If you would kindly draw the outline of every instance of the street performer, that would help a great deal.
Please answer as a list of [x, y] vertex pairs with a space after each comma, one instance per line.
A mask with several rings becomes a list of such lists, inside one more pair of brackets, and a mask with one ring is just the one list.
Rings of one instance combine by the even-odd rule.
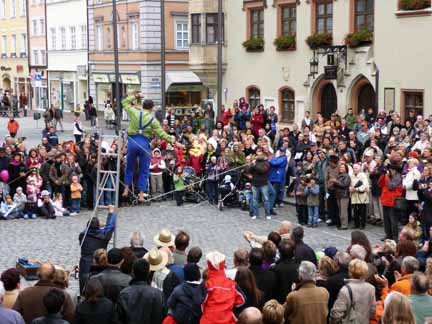
[[122, 101], [123, 109], [128, 113], [130, 121], [128, 128], [128, 141], [125, 178], [125, 188], [123, 194], [126, 197], [129, 193], [129, 189], [132, 184], [137, 156], [139, 158], [138, 181], [138, 201], [142, 203], [147, 194], [148, 188], [149, 170], [151, 158], [150, 143], [154, 134], [170, 143], [174, 143], [174, 138], [163, 131], [158, 120], [152, 116], [152, 111], [154, 104], [152, 100], [144, 100], [141, 110], [133, 106], [133, 102], [144, 96], [140, 93], [133, 96], [129, 96]]

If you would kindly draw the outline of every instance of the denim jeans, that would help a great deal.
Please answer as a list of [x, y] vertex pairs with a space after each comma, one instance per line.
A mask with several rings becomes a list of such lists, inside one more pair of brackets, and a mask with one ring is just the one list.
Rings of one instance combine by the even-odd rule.
[[73, 198], [75, 199], [71, 199], [71, 212], [79, 213], [80, 211], [80, 207], [81, 199], [79, 198]]
[[253, 203], [254, 215], [258, 217], [259, 215], [259, 204], [262, 196], [264, 203], [265, 214], [266, 216], [270, 216], [271, 208], [270, 194], [270, 190], [268, 185], [263, 185], [265, 186], [257, 187], [253, 186], [252, 189], [253, 199]]
[[317, 225], [318, 223], [318, 216], [319, 206], [308, 206], [309, 219], [308, 224], [311, 225]]
[[273, 186], [272, 183], [269, 182], [268, 185], [270, 205], [270, 209], [272, 209], [274, 208], [277, 196], [277, 192]]
[[208, 199], [210, 204], [216, 204], [218, 201], [217, 181], [208, 180], [207, 181], [206, 186]]

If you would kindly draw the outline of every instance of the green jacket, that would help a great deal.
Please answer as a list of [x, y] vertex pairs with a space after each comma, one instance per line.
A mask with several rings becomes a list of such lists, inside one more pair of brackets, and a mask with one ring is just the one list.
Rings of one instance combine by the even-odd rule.
[[153, 134], [155, 134], [159, 137], [171, 143], [174, 142], [170, 135], [163, 131], [158, 120], [155, 117], [154, 119], [151, 113], [145, 110], [141, 110], [133, 107], [132, 103], [136, 100], [135, 96], [130, 96], [122, 101], [123, 109], [128, 113], [130, 120], [128, 128], [128, 134], [132, 136], [140, 133], [140, 116], [141, 118], [141, 125], [144, 126], [148, 124], [152, 118], [153, 120], [149, 126], [145, 128], [142, 132], [143, 135], [150, 139], [152, 138]]
[[352, 114], [348, 114], [345, 116], [346, 122], [347, 127], [351, 130], [354, 130], [354, 128], [356, 121], [356, 117]]
[[184, 183], [183, 178], [177, 175], [174, 175], [173, 179], [176, 191], [183, 191], [185, 190], [185, 186]]
[[412, 294], [408, 296], [408, 300], [409, 300], [412, 306], [414, 314], [416, 318], [416, 322], [419, 323], [425, 323], [425, 318], [430, 317], [432, 316], [432, 296], [426, 295], [427, 294], [420, 295], [416, 295]]

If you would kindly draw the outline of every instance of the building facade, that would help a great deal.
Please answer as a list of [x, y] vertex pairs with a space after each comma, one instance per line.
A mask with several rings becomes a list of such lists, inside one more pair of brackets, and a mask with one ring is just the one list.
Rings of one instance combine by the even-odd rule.
[[47, 69], [48, 65], [47, 40], [46, 24], [47, 26], [46, 13], [46, 0], [29, 0], [27, 6], [27, 28], [29, 55], [28, 54], [29, 77], [31, 80], [31, 88], [29, 104], [32, 109], [45, 110], [48, 104], [48, 86]]
[[[157, 106], [161, 101], [161, 0], [132, 0], [127, 2], [118, 2], [117, 7], [118, 37], [120, 82], [120, 97], [139, 91], [143, 92], [146, 98], [154, 100]], [[201, 80], [188, 70], [189, 33], [188, 24], [188, 0], [166, 0], [165, 5], [166, 72], [166, 103], [168, 107], [175, 106], [181, 110], [201, 101]], [[108, 0], [88, 0], [89, 49], [90, 93], [97, 105], [98, 109], [102, 110], [107, 101], [113, 102], [115, 96], [113, 55], [112, 2]]]
[[[432, 49], [432, 43], [424, 41], [432, 31], [432, 12], [430, 7], [419, 10], [406, 10], [398, 0], [375, 1], [371, 0], [349, 0], [345, 1], [327, 0], [245, 0], [227, 2], [225, 19], [228, 69], [224, 75], [225, 104], [231, 105], [234, 100], [245, 96], [253, 107], [262, 102], [266, 107], [275, 106], [283, 123], [300, 122], [305, 111], [320, 112], [327, 118], [334, 112], [344, 115], [348, 108], [353, 108], [356, 113], [369, 108], [376, 110], [396, 110], [404, 116], [407, 110], [412, 109], [425, 114], [432, 113], [432, 107], [426, 105], [432, 102], [432, 75], [424, 71], [432, 71], [432, 62], [427, 55]], [[326, 45], [341, 45], [337, 49]], [[317, 42], [322, 45], [316, 48]]]
[[28, 77], [27, 49], [28, 45], [27, 36], [26, 0], [0, 0], [0, 87], [1, 91], [9, 90], [18, 96], [22, 94], [28, 96], [30, 87], [30, 81]]
[[88, 95], [88, 83], [87, 66], [88, 58], [87, 50], [88, 46], [87, 23], [87, 2], [83, 0], [47, 0], [46, 4], [46, 8], [48, 56], [48, 80], [49, 104], [67, 111], [71, 111], [78, 105], [83, 105]]

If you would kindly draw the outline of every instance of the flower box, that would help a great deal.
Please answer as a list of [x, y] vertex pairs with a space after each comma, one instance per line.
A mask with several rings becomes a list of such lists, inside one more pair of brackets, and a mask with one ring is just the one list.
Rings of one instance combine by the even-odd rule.
[[431, 0], [400, 0], [400, 10], [412, 11], [413, 10], [421, 10], [426, 9], [431, 7]]
[[314, 50], [320, 47], [324, 46], [328, 46], [332, 45], [333, 41], [332, 35], [331, 34], [321, 33], [317, 33], [310, 36], [306, 39], [306, 42], [312, 50]]
[[351, 33], [346, 36], [345, 39], [345, 43], [348, 47], [353, 48], [371, 44], [373, 41], [373, 32], [368, 30], [369, 29], [365, 29], [360, 31]]
[[249, 52], [260, 52], [264, 50], [264, 45], [265, 43], [263, 38], [259, 37], [255, 37], [243, 42], [243, 47]]
[[295, 50], [296, 48], [296, 37], [294, 36], [280, 36], [274, 40], [274, 46], [275, 44], [277, 50], [280, 51], [284, 51]]

